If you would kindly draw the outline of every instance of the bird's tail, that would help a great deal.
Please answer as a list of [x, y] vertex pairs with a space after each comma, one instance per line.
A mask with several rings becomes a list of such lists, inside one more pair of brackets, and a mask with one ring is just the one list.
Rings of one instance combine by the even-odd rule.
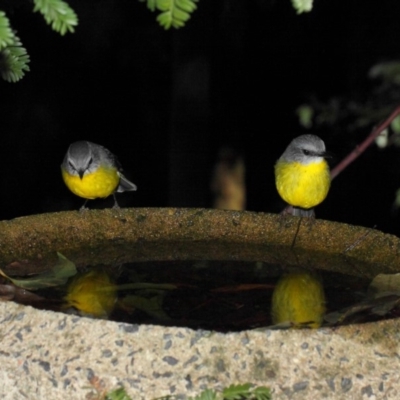
[[119, 192], [131, 191], [135, 191], [137, 190], [137, 186], [126, 178], [122, 173], [119, 173], [120, 177], [120, 180], [119, 185], [116, 191]]

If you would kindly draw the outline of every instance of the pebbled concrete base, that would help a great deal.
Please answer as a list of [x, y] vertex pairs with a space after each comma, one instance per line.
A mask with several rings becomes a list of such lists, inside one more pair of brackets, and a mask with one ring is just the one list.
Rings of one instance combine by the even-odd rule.
[[42, 311], [9, 302], [1, 302], [0, 309], [0, 397], [4, 399], [102, 399], [101, 395], [122, 385], [134, 400], [155, 398], [172, 394], [181, 399], [199, 394], [204, 388], [221, 388], [233, 384], [249, 382], [271, 387], [272, 399], [400, 399], [400, 320], [330, 329], [291, 331], [252, 331], [224, 334], [180, 328], [156, 326], [139, 326], [78, 317], [47, 311]]

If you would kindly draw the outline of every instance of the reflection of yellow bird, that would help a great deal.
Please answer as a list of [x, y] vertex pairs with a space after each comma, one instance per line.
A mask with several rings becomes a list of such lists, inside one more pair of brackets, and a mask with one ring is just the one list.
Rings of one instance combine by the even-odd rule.
[[325, 311], [325, 297], [322, 284], [318, 278], [309, 272], [298, 270], [284, 275], [278, 282], [274, 290], [272, 298], [272, 306], [271, 311], [273, 324], [279, 324], [285, 322], [290, 322], [295, 327], [300, 328], [304, 327], [317, 328], [322, 324], [323, 318]]
[[108, 274], [102, 269], [94, 270], [75, 276], [67, 288], [67, 294], [64, 298], [66, 303], [64, 308], [72, 307], [78, 310], [81, 315], [91, 316], [97, 318], [106, 318], [111, 314], [117, 299], [117, 287], [112, 281]]
[[115, 197], [115, 192], [133, 191], [137, 190], [137, 186], [124, 177], [122, 170], [115, 156], [107, 149], [99, 145], [86, 141], [81, 141], [71, 144], [66, 154], [61, 166], [63, 179], [68, 188], [76, 195], [86, 199], [104, 198], [113, 194], [115, 202], [114, 207], [119, 207]]
[[277, 162], [275, 166], [275, 174], [276, 186], [279, 193], [283, 200], [293, 207], [293, 215], [304, 216], [313, 216], [314, 214], [312, 209], [323, 201], [326, 197], [329, 190], [331, 180], [330, 176], [329, 167], [325, 159], [327, 155], [324, 142], [317, 136], [308, 134], [297, 137], [291, 142]]

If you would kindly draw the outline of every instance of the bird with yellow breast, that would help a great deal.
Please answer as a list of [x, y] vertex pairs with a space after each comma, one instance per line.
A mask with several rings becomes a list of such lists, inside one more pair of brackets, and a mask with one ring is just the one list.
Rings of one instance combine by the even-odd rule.
[[313, 208], [322, 202], [326, 197], [330, 188], [331, 178], [328, 164], [325, 159], [330, 156], [326, 151], [325, 144], [318, 136], [308, 134], [297, 137], [292, 141], [278, 160], [275, 165], [275, 179], [278, 192], [283, 200], [292, 206], [292, 215], [301, 216], [314, 216]]
[[122, 174], [122, 169], [116, 157], [107, 149], [97, 144], [87, 141], [78, 141], [70, 145], [61, 166], [63, 180], [72, 193], [87, 200], [80, 210], [85, 208], [86, 203], [88, 199], [105, 198], [113, 194], [114, 198], [114, 208], [119, 208], [114, 192], [136, 191], [137, 187]]

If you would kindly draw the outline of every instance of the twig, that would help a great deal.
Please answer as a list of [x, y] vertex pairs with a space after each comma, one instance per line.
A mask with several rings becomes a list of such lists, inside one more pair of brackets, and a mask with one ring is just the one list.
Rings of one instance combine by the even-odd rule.
[[368, 137], [341, 161], [336, 167], [331, 170], [331, 178], [334, 179], [341, 172], [351, 163], [363, 153], [374, 141], [379, 134], [390, 125], [390, 124], [400, 113], [400, 106], [398, 106], [390, 115], [385, 121], [375, 128], [372, 131]]

